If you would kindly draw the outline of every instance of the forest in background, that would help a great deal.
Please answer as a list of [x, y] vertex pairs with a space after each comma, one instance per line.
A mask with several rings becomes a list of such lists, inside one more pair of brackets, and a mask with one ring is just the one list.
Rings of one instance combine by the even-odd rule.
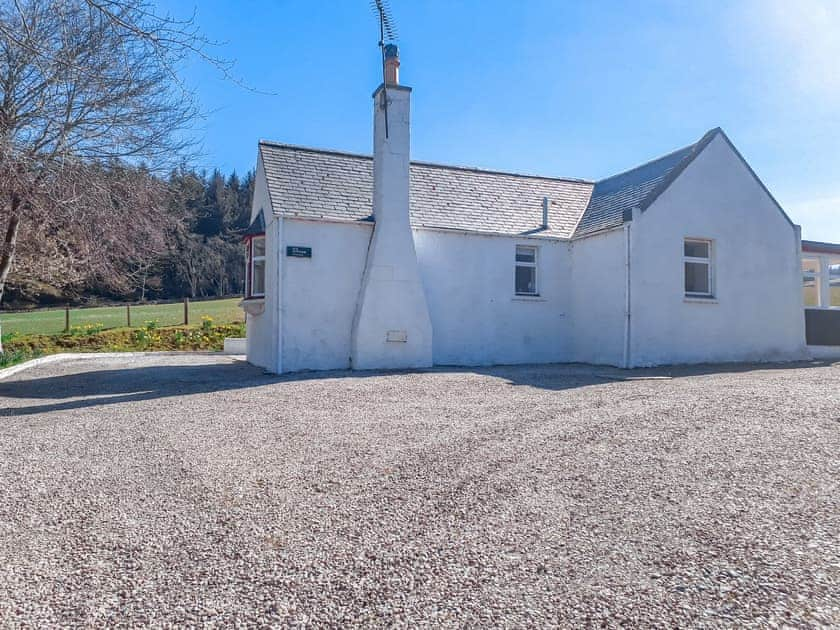
[[196, 172], [200, 141], [196, 124], [205, 115], [194, 92], [181, 75], [186, 63], [199, 62], [222, 77], [250, 89], [231, 74], [234, 62], [221, 57], [218, 43], [206, 37], [192, 15], [176, 16], [149, 0], [0, 0], [0, 308], [12, 309], [41, 305], [154, 300], [231, 295], [243, 291], [244, 249], [240, 238], [248, 222], [254, 174]]
[[55, 221], [40, 221], [36, 214], [21, 233], [1, 309], [12, 309], [43, 305], [155, 300], [232, 295], [242, 293], [244, 286], [245, 249], [241, 235], [249, 223], [254, 177], [253, 170], [241, 177], [235, 172], [228, 175], [216, 170], [209, 174], [182, 167], [163, 177], [148, 172], [145, 168], [114, 164], [107, 167], [90, 168], [69, 178], [63, 202], [50, 208], [51, 216], [60, 211], [66, 218], [57, 229]]

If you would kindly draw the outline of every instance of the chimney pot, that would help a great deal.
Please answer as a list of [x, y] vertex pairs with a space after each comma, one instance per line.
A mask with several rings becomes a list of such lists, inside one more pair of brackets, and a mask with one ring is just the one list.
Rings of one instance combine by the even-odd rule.
[[389, 44], [384, 47], [385, 61], [385, 85], [399, 85], [399, 70], [400, 64], [398, 47], [393, 44]]

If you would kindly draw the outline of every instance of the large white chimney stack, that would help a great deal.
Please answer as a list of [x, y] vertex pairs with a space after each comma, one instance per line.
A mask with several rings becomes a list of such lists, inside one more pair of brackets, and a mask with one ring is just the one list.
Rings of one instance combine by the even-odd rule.
[[410, 220], [410, 88], [399, 85], [399, 54], [396, 46], [388, 44], [385, 48], [385, 81], [374, 93], [373, 215], [375, 222], [353, 326], [351, 360], [353, 369], [390, 369], [428, 367], [432, 365], [432, 328], [426, 299], [419, 271]]

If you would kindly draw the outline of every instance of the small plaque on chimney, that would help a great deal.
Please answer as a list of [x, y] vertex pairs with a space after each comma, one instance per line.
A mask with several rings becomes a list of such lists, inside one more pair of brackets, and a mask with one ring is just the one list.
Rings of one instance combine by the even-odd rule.
[[312, 250], [310, 247], [294, 246], [287, 246], [286, 255], [290, 257], [311, 258], [312, 256]]
[[393, 330], [391, 331], [387, 331], [386, 338], [386, 342], [407, 342], [407, 332], [403, 330]]

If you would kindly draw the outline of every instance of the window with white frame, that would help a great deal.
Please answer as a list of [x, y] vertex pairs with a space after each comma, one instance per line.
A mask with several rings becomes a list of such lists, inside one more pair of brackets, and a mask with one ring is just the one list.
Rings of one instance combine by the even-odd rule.
[[265, 293], [265, 266], [266, 262], [265, 253], [265, 236], [257, 236], [250, 239], [249, 248], [249, 258], [248, 273], [246, 279], [247, 288], [246, 297], [262, 297]]
[[831, 264], [829, 267], [828, 277], [829, 275], [829, 305], [832, 307], [840, 307], [840, 264]]
[[819, 258], [812, 258], [802, 257], [802, 264], [803, 290], [803, 299], [805, 307], [817, 307], [821, 306], [820, 294], [821, 276], [821, 266]]
[[713, 298], [713, 280], [712, 241], [703, 239], [685, 239], [683, 263], [684, 269], [684, 287], [686, 297]]
[[537, 273], [537, 247], [531, 246], [516, 246], [515, 259], [515, 294], [519, 296], [538, 296]]

